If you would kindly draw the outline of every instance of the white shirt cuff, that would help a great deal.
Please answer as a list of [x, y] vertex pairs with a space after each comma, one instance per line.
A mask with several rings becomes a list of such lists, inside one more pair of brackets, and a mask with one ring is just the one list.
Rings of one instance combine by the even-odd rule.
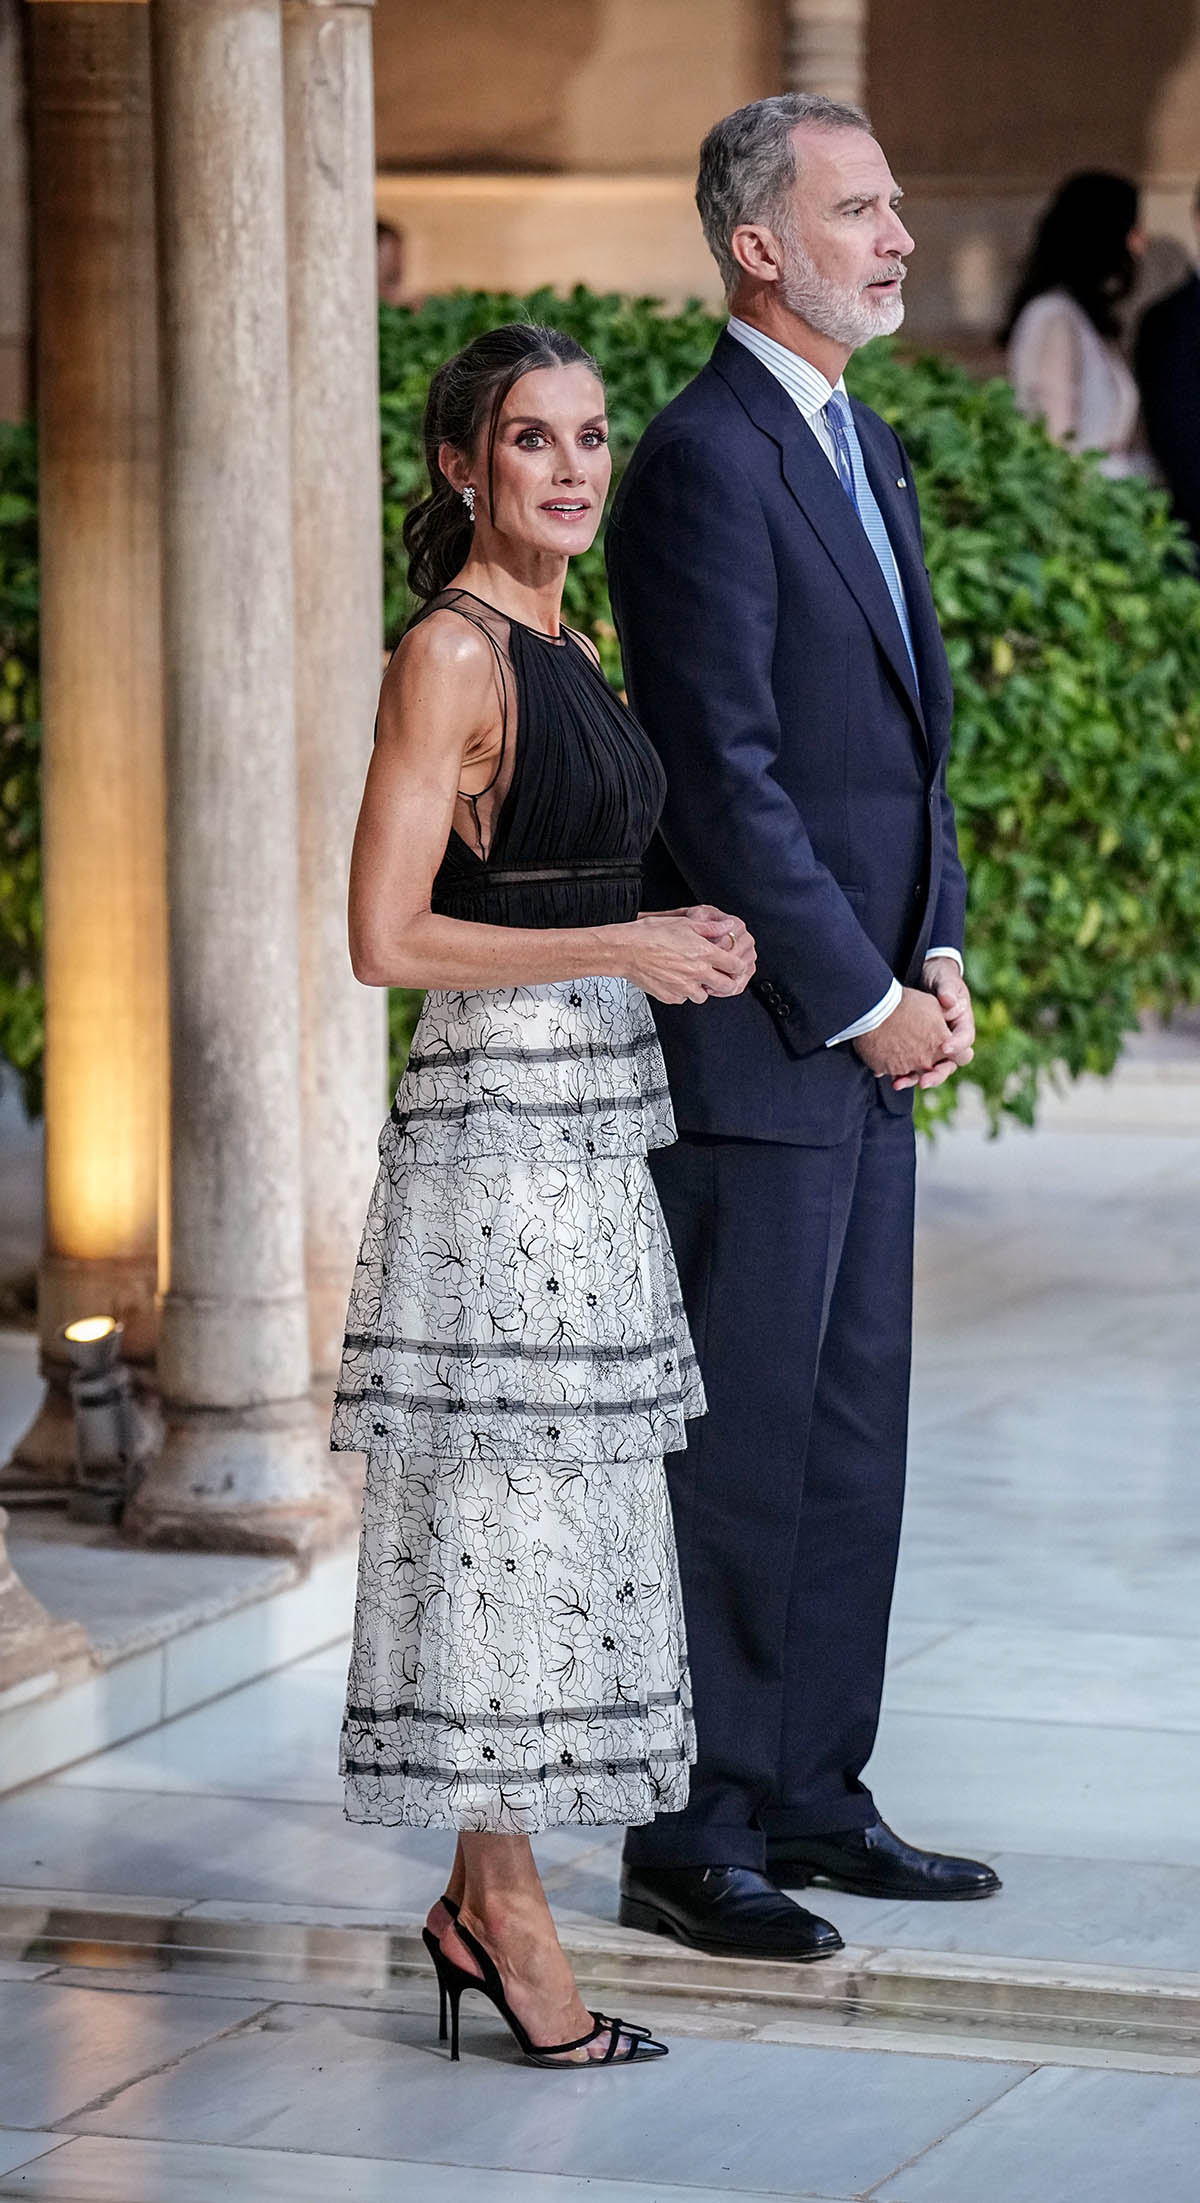
[[827, 1040], [826, 1047], [832, 1047], [859, 1037], [877, 1028], [893, 1011], [901, 1001], [902, 989], [899, 980], [893, 979], [886, 995], [873, 1009], [858, 1021], [848, 1026]]
[[948, 958], [955, 962], [960, 972], [964, 972], [964, 962], [962, 954], [955, 948], [949, 946], [932, 947], [926, 951], [925, 962], [941, 957]]

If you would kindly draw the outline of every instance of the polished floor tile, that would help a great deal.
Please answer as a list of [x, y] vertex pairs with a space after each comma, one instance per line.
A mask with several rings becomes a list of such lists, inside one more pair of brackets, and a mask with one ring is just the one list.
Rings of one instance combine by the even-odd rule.
[[[454, 1853], [453, 1832], [350, 1824], [338, 1806], [208, 1794], [200, 1807], [188, 1792], [111, 1790], [51, 1780], [0, 1800], [0, 1887], [31, 1900], [85, 1902], [88, 1890], [135, 1905], [161, 1900], [168, 1911], [320, 1924], [340, 1917], [372, 1924], [425, 1912], [442, 1891]], [[538, 1836], [534, 1852], [551, 1888], [602, 1849], [612, 1858], [606, 1874], [615, 1895], [620, 1831], [563, 1829]]]
[[953, 1625], [936, 1621], [922, 1621], [913, 1616], [896, 1614], [893, 1619], [889, 1633], [887, 1659], [889, 1673], [922, 1654], [928, 1652], [951, 1633]]
[[164, 1717], [173, 1718], [245, 1683], [247, 1677], [261, 1677], [346, 1634], [353, 1617], [356, 1553], [350, 1543], [315, 1561], [311, 1569], [271, 1601], [247, 1604], [234, 1613], [173, 1638], [164, 1647]]
[[308, 2025], [291, 2024], [211, 2045], [73, 2123], [87, 2131], [225, 2143], [244, 2141], [338, 2154], [425, 2159], [512, 2171], [831, 2196], [856, 2195], [1007, 2090], [1024, 2067], [855, 2053], [851, 2086], [841, 2052], [713, 2041], [677, 2040], [667, 2060], [638, 2072], [540, 2073], [516, 2063], [497, 2022], [478, 2005], [466, 2021], [464, 2062], [452, 2077], [428, 2019], [414, 2015], [325, 2013]]
[[68, 2120], [77, 2110], [250, 2019], [265, 2007], [266, 1999], [220, 2001], [209, 1998], [172, 1998], [61, 1987], [45, 1982], [0, 1985], [0, 2040], [5, 2045], [0, 2075], [0, 2121], [43, 2127]]
[[427, 1906], [440, 1891], [454, 1847], [446, 1833], [362, 1827], [346, 1822], [338, 1806], [209, 1796], [200, 1810], [189, 1795], [97, 1790], [48, 1781], [0, 1801], [0, 1882], [30, 1890], [101, 1891], [190, 1902], [207, 1899], [323, 1906], [345, 1902], [377, 1909], [377, 1917]]
[[[35, 2163], [3, 2190], [8, 2194], [42, 2199], [42, 2203], [215, 2203], [224, 2196], [242, 2203], [719, 2203], [780, 2203], [778, 2189], [770, 2195], [740, 2189], [601, 2181], [457, 2167], [452, 2165], [293, 2153], [260, 2148], [244, 2149], [87, 2136], [65, 2144], [60, 2164]], [[827, 2198], [804, 2198], [789, 2190], [789, 2203], [829, 2203]]]
[[185, 1615], [191, 1626], [295, 1580], [296, 1570], [288, 1561], [257, 1556], [165, 1551], [140, 1553], [136, 1569], [131, 1568], [128, 1548], [117, 1542], [81, 1541], [77, 1534], [66, 1534], [60, 1516], [29, 1524], [19, 1515], [12, 1525], [8, 1541], [22, 1579], [53, 1615], [80, 1621], [96, 1656], [103, 1660], [155, 1643], [178, 1630]]
[[338, 1676], [344, 1687], [348, 1673], [351, 1645], [349, 1636], [345, 1636], [298, 1662], [297, 1667], [302, 1672], [320, 1673], [325, 1672]]
[[878, 2203], [1034, 2203], [1194, 2203], [1200, 2188], [1200, 2093], [1194, 2078], [1044, 2068], [960, 2131], [951, 2135], [878, 2190]]
[[262, 1679], [70, 1769], [55, 1779], [64, 1785], [160, 1793], [186, 1792], [342, 1805], [342, 1787], [337, 1768], [338, 1739], [345, 1694], [345, 1677], [303, 1662]]
[[1178, 1640], [1156, 1635], [1047, 1628], [1031, 1621], [1017, 1633], [1008, 1624], [978, 1623], [941, 1635], [893, 1669], [885, 1701], [890, 1711], [1055, 1722], [1130, 1729], [1200, 1731], [1200, 1663], [1182, 1656]]
[[1186, 1866], [1200, 1866], [1200, 1735], [893, 1712], [885, 1721], [866, 1776], [888, 1820], [913, 1841], [974, 1854], [1002, 1851]]
[[37, 2158], [43, 2158], [46, 2153], [65, 2146], [64, 2137], [60, 2134], [39, 2133], [29, 2129], [18, 2130], [0, 2126], [0, 2176], [6, 2175]]
[[803, 1901], [834, 1919], [848, 1942], [930, 1952], [953, 1952], [1084, 1965], [1140, 1968], [1200, 1974], [1200, 1868], [1036, 1855], [986, 1849], [1005, 1886], [999, 1896], [971, 1903], [886, 1905], [813, 1888]]

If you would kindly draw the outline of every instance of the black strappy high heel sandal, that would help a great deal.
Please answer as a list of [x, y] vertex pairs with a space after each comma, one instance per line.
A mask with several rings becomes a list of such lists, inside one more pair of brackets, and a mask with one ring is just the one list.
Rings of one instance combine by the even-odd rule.
[[[503, 2017], [527, 2062], [541, 2067], [579, 2071], [590, 2065], [598, 2067], [647, 2061], [668, 2055], [668, 2047], [656, 2041], [645, 2028], [591, 2011], [592, 2027], [584, 2036], [556, 2045], [535, 2045], [507, 2002], [499, 1972], [487, 1951], [460, 1921], [457, 1905], [445, 1897], [441, 1900], [455, 1922], [457, 1934], [480, 1966], [481, 1978], [469, 1973], [445, 1956], [435, 1935], [427, 1928], [421, 1931], [438, 1979], [440, 1999], [439, 2040], [447, 2039], [447, 2005], [450, 2013], [450, 2061], [459, 2060], [459, 2005], [464, 1989], [473, 1989], [485, 1995]], [[567, 2054], [595, 2043], [607, 2031], [610, 2039], [603, 2057], [572, 2063]]]

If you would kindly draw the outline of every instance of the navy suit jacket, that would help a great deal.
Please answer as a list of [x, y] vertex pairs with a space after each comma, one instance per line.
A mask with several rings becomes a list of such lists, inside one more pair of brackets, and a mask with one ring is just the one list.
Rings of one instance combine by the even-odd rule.
[[[655, 1008], [679, 1130], [793, 1143], [831, 1144], [848, 1136], [875, 1081], [849, 1043], [827, 1049], [826, 1039], [871, 1011], [895, 977], [913, 982], [929, 945], [962, 947], [966, 891], [945, 784], [953, 692], [924, 562], [918, 505], [904, 449], [892, 430], [864, 405], [852, 407], [869, 478], [893, 545], [908, 605], [920, 690], [883, 575], [840, 481], [787, 392], [747, 349], [723, 333], [707, 366], [647, 428], [620, 486], [606, 539], [609, 582], [631, 703], [666, 767], [669, 797], [646, 867], [646, 908], [706, 901], [744, 917], [758, 944], [758, 975], [743, 997]], [[898, 1113], [912, 1107], [883, 1080], [881, 1098]]]
[[1175, 511], [1200, 549], [1200, 276], [1195, 276], [1149, 308], [1141, 321], [1136, 348], [1136, 365], [1149, 441], [1167, 479]]

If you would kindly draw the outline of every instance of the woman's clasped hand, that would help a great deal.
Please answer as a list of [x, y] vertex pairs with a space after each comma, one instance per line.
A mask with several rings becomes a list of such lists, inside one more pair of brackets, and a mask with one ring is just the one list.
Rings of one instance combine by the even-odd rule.
[[671, 911], [643, 913], [622, 931], [630, 936], [631, 955], [624, 974], [650, 996], [663, 1003], [702, 1002], [711, 996], [734, 996], [743, 992], [756, 968], [756, 944], [742, 920], [705, 903]]

